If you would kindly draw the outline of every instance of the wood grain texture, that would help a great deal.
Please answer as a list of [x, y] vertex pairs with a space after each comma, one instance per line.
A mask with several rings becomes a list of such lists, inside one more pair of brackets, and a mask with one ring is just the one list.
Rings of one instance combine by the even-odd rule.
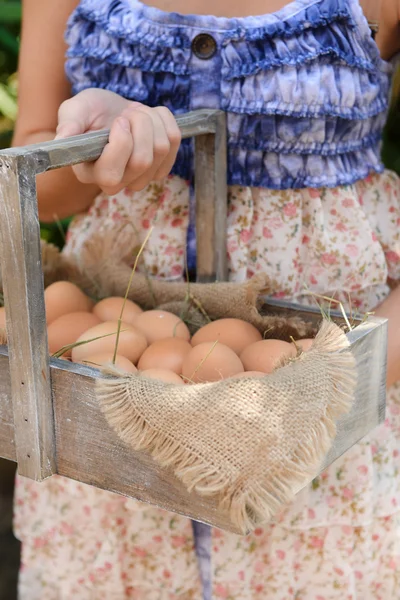
[[226, 139], [226, 125], [225, 116], [222, 112], [219, 118], [215, 135], [200, 136], [195, 139], [195, 181], [196, 203], [196, 225], [197, 247], [196, 259], [197, 281], [202, 283], [228, 280], [226, 241], [227, 231], [227, 185], [226, 174], [227, 170]]
[[3, 289], [6, 308], [6, 323], [9, 345], [10, 369], [15, 434], [19, 474], [40, 481], [55, 472], [55, 454], [52, 405], [43, 288], [43, 277], [41, 265], [40, 230], [36, 199], [36, 162], [29, 157], [23, 160], [18, 156], [14, 158], [0, 158], [1, 193], [0, 218]]
[[[105, 421], [96, 400], [95, 383], [100, 374], [93, 369], [55, 360], [51, 360], [51, 381], [49, 373], [40, 250], [40, 236], [35, 192], [35, 173], [86, 160], [93, 160], [100, 154], [108, 138], [107, 131], [75, 138], [0, 152], [0, 171], [3, 197], [0, 206], [3, 272], [6, 302], [9, 307], [7, 325], [10, 342], [10, 362], [7, 348], [0, 347], [0, 455], [11, 460], [18, 460], [20, 474], [39, 480], [55, 472], [73, 479], [144, 501], [174, 512], [235, 532], [228, 515], [220, 511], [215, 500], [190, 494], [169, 470], [160, 468], [147, 454], [135, 452], [124, 445]], [[217, 111], [198, 111], [179, 118], [183, 136], [202, 135], [197, 144], [196, 175], [197, 217], [199, 248], [199, 280], [204, 281], [225, 280], [227, 276], [226, 259], [226, 138], [225, 115]], [[337, 438], [323, 466], [327, 466], [381, 422], [384, 416], [387, 326], [385, 321], [370, 319], [349, 334], [360, 373], [356, 402], [351, 413], [339, 421]], [[322, 317], [316, 312], [281, 303], [280, 309], [316, 322]]]
[[8, 350], [5, 346], [0, 346], [0, 457], [16, 462], [16, 452], [14, 434], [13, 409], [12, 404], [11, 385], [9, 369]]
[[[2, 201], [0, 205], [0, 226], [2, 241], [3, 282], [5, 301], [7, 308], [7, 327], [10, 355], [10, 368], [18, 468], [20, 474], [39, 481], [55, 472], [54, 422], [53, 418], [44, 301], [43, 276], [41, 267], [40, 234], [36, 194], [36, 175], [44, 171], [95, 159], [100, 155], [108, 139], [108, 132], [103, 131], [19, 148], [8, 149], [0, 152], [0, 166]], [[216, 136], [213, 182], [219, 182], [226, 178], [226, 145], [225, 114], [219, 111], [202, 110], [180, 116], [178, 121], [183, 137], [206, 134]], [[221, 191], [220, 184], [213, 192]], [[222, 200], [226, 204], [226, 192]]]
[[[109, 130], [102, 130], [64, 139], [45, 142], [0, 151], [0, 159], [4, 157], [10, 159], [21, 156], [25, 161], [29, 157], [33, 158], [38, 166], [38, 171], [42, 172], [76, 164], [86, 161], [96, 160], [101, 154], [108, 141]], [[216, 133], [225, 122], [225, 115], [222, 111], [203, 109], [176, 116], [176, 120], [181, 132], [183, 139], [190, 137]]]
[[[226, 512], [220, 511], [215, 500], [188, 493], [170, 470], [161, 468], [145, 453], [133, 451], [123, 444], [108, 425], [99, 408], [95, 395], [95, 380], [101, 375], [94, 369], [61, 361], [51, 360], [57, 455], [57, 473], [73, 479], [149, 503], [232, 532], [237, 533]], [[383, 320], [371, 318], [349, 334], [359, 370], [359, 377], [355, 403], [351, 412], [339, 421], [336, 439], [321, 468], [328, 466], [384, 420], [387, 323]], [[7, 349], [3, 347], [0, 351], [0, 395], [1, 409], [0, 431], [1, 455], [15, 460], [14, 447], [11, 440], [4, 442], [12, 431], [12, 413], [3, 399], [10, 393], [7, 387]], [[314, 312], [313, 317], [317, 322], [320, 316]]]

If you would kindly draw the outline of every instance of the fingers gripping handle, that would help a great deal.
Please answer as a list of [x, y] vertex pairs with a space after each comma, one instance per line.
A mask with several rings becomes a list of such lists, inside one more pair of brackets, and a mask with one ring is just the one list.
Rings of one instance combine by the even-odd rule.
[[[14, 422], [14, 435], [19, 474], [40, 481], [57, 472], [56, 445], [46, 325], [40, 242], [40, 229], [36, 193], [36, 175], [42, 172], [98, 159], [108, 140], [108, 131], [101, 131], [0, 152], [0, 223], [3, 288], [6, 306], [10, 372]], [[176, 117], [183, 138], [196, 137], [195, 155], [196, 205], [198, 239], [197, 244], [197, 272], [199, 281], [227, 280], [226, 243], [227, 194], [226, 151], [226, 115], [220, 111], [201, 110]]]

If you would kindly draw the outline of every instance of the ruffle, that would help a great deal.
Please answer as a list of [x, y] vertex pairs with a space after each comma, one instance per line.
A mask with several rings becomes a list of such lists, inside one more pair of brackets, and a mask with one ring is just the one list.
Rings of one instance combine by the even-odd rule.
[[223, 60], [222, 74], [227, 79], [231, 79], [256, 74], [262, 71], [273, 69], [288, 65], [294, 66], [315, 61], [319, 58], [327, 56], [335, 60], [339, 64], [345, 64], [350, 67], [365, 70], [376, 73], [377, 65], [366, 52], [356, 32], [352, 29], [343, 27], [343, 23], [333, 22], [329, 26], [307, 29], [297, 36], [289, 38], [266, 37], [260, 40], [253, 40], [251, 44], [245, 40], [224, 45], [222, 54]]
[[191, 40], [181, 27], [172, 27], [157, 23], [145, 18], [144, 14], [146, 7], [131, 7], [129, 0], [83, 0], [69, 18], [65, 36], [67, 43], [72, 46], [82, 39], [82, 28], [86, 22], [89, 28], [96, 28], [111, 38], [121, 39], [130, 44], [142, 44], [153, 50], [161, 48], [185, 48], [190, 49]]
[[351, 152], [363, 148], [379, 145], [386, 119], [385, 113], [380, 113], [376, 116], [368, 120], [351, 121], [347, 119], [336, 118], [324, 119], [307, 118], [299, 119], [294, 117], [275, 115], [266, 115], [262, 117], [258, 115], [241, 115], [230, 113], [228, 117], [229, 141], [231, 148], [235, 146], [252, 150], [261, 150], [271, 152], [305, 154], [319, 154], [325, 156], [329, 156]]
[[112, 91], [130, 100], [141, 102], [149, 106], [166, 106], [175, 114], [190, 111], [190, 96], [188, 92], [190, 81], [188, 76], [165, 72], [148, 72], [135, 68], [130, 68], [119, 65], [114, 65], [98, 59], [86, 58], [75, 58], [67, 60], [66, 69], [67, 76], [72, 83], [72, 93], [76, 94], [88, 88], [100, 88]]
[[109, 22], [102, 23], [100, 19], [91, 20], [88, 16], [79, 14], [84, 10], [81, 4], [69, 22], [66, 38], [69, 48], [67, 52], [67, 58], [89, 58], [104, 61], [111, 65], [131, 68], [136, 67], [145, 71], [162, 72], [171, 72], [177, 74], [188, 74], [188, 65], [190, 58], [190, 46], [185, 46], [179, 41], [177, 36], [169, 33], [160, 32], [158, 28], [154, 28], [146, 21], [138, 19], [136, 31], [130, 35], [116, 27], [112, 28]]
[[[282, 153], [247, 149], [239, 146], [228, 144], [228, 170], [227, 177], [228, 185], [235, 185], [254, 188], [265, 188], [275, 190], [315, 188], [333, 188], [344, 185], [350, 185], [364, 179], [372, 173], [383, 173], [384, 167], [380, 158], [380, 145], [362, 147], [356, 151], [342, 154], [329, 155], [289, 153]], [[193, 173], [193, 148], [191, 143], [180, 149], [172, 173], [188, 181], [192, 181]]]
[[271, 38], [278, 37], [281, 39], [298, 36], [304, 32], [311, 29], [321, 27], [325, 27], [336, 21], [345, 21], [348, 28], [355, 28], [356, 25], [354, 21], [350, 5], [354, 0], [324, 0], [324, 2], [315, 2], [310, 5], [305, 5], [298, 10], [284, 18], [275, 19], [258, 27], [239, 27], [234, 31], [225, 32], [224, 41], [226, 43], [242, 40], [249, 41], [261, 40], [267, 37]]
[[292, 66], [284, 66], [278, 69], [262, 71], [257, 74], [230, 80], [223, 78], [221, 82], [221, 108], [228, 112], [243, 114], [275, 114], [303, 118], [328, 116], [349, 119], [367, 119], [388, 109], [390, 78], [378, 71], [374, 73], [364, 70], [350, 68], [342, 64], [332, 64], [332, 61], [325, 58], [311, 63]]
[[239, 185], [247, 187], [256, 187], [280, 190], [285, 189], [324, 188], [331, 188], [344, 185], [349, 185], [367, 177], [372, 172], [378, 173], [383, 172], [384, 168], [380, 160], [379, 147], [363, 148], [355, 152], [330, 156], [290, 154], [246, 150], [242, 148], [229, 147], [228, 185]]
[[[198, 107], [222, 109], [228, 113], [229, 167], [229, 183], [276, 189], [314, 187], [330, 187], [352, 183], [374, 171], [380, 172], [379, 144], [387, 112], [392, 67], [381, 60], [357, 0], [296, 0], [275, 14], [241, 19], [224, 19], [165, 13], [134, 0], [82, 0], [70, 19], [66, 37], [69, 47], [66, 68], [74, 94], [91, 87], [103, 88], [151, 106], [165, 105], [176, 115]], [[219, 51], [215, 60], [196, 66], [191, 49], [191, 41], [200, 31], [210, 31], [216, 40]], [[192, 144], [184, 142], [173, 171], [188, 181], [193, 177]]]

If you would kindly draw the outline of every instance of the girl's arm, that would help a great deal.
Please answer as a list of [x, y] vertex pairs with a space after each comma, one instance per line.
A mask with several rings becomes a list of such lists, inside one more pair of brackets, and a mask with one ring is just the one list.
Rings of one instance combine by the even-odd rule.
[[[80, 0], [66, 0], [55, 2], [51, 0], [24, 0], [21, 44], [19, 64], [19, 113], [13, 140], [13, 144], [19, 146], [54, 139], [57, 123], [57, 112], [60, 104], [70, 96], [70, 88], [64, 73], [64, 66], [66, 47], [63, 41], [64, 31], [68, 17]], [[62, 218], [83, 210], [91, 203], [98, 191], [96, 185], [83, 185], [78, 182], [71, 169], [68, 168], [40, 175], [37, 182], [40, 218], [44, 221], [53, 221], [55, 217]]]
[[57, 170], [38, 176], [38, 191], [39, 213], [42, 221], [52, 221], [76, 214], [87, 209], [101, 189], [112, 195], [127, 186], [136, 191], [142, 189], [152, 180], [165, 177], [172, 168], [180, 142], [180, 134], [174, 118], [166, 108], [151, 109], [124, 99], [106, 90], [87, 90], [70, 99], [71, 91], [64, 72], [66, 47], [63, 38], [68, 17], [78, 4], [80, 0], [24, 0], [22, 38], [19, 67], [19, 114], [12, 144], [20, 146], [53, 139], [57, 133], [61, 137], [107, 128], [111, 128], [110, 141], [99, 160], [93, 163]]

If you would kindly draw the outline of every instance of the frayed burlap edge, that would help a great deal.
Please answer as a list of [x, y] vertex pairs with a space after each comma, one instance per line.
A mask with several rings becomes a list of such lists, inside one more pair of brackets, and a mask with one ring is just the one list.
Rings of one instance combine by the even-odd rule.
[[[336, 435], [336, 420], [350, 410], [356, 383], [355, 361], [344, 333], [333, 323], [324, 321], [311, 350], [294, 360], [311, 360], [314, 353], [325, 357], [325, 373], [330, 382], [331, 390], [329, 401], [316, 426], [307, 431], [298, 442], [297, 450], [281, 467], [279, 475], [256, 481], [246, 481], [246, 473], [242, 473], [241, 483], [229, 480], [223, 471], [216, 469], [214, 465], [206, 464], [200, 455], [194, 455], [177, 440], [173, 440], [161, 427], [155, 428], [133, 409], [129, 396], [129, 386], [133, 384], [137, 375], [122, 377], [117, 371], [109, 370], [108, 374], [120, 377], [100, 379], [97, 383], [96, 392], [102, 410], [109, 424], [123, 441], [137, 451], [148, 451], [161, 466], [170, 468], [183, 483], [189, 492], [193, 491], [201, 495], [218, 497], [221, 509], [229, 512], [231, 521], [239, 531], [245, 534], [251, 531], [258, 525], [270, 520], [280, 510], [294, 499], [296, 493], [314, 478]], [[161, 394], [164, 384], [154, 381], [154, 390]], [[273, 375], [265, 377], [280, 376], [280, 368]], [[288, 363], [283, 369], [291, 369], [292, 365]], [[192, 435], [202, 435], [200, 430]]]

